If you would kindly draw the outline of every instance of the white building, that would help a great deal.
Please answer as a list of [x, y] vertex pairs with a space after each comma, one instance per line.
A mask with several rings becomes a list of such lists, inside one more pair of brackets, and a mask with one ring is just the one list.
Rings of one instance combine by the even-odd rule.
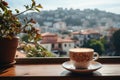
[[120, 23], [116, 23], [113, 25], [117, 28], [120, 28]]
[[63, 22], [59, 21], [61, 22], [57, 22], [53, 24], [53, 28], [55, 28], [59, 30], [66, 30], [66, 24], [67, 23]]
[[46, 26], [52, 26], [53, 23], [51, 22], [46, 22], [46, 20], [43, 24]]
[[45, 47], [48, 51], [53, 51], [51, 52], [58, 51], [64, 52], [68, 54], [70, 52], [68, 52], [70, 48], [74, 48], [74, 41], [70, 39], [63, 39], [59, 37], [58, 36], [58, 35], [50, 33], [46, 32], [48, 33], [43, 33], [42, 36], [42, 42], [41, 40], [40, 44]]

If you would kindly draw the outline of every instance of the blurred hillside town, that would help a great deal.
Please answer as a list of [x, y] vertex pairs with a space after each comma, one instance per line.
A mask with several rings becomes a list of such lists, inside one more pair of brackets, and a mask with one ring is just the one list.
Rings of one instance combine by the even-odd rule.
[[[91, 40], [101, 41], [101, 43], [100, 46], [102, 44], [104, 49], [102, 49], [101, 53], [99, 49], [98, 53], [102, 56], [114, 56], [115, 54], [114, 49], [112, 45], [111, 39], [112, 35], [116, 30], [120, 29], [120, 15], [104, 11], [101, 11], [97, 9], [92, 10], [90, 9], [81, 10], [79, 9], [72, 9], [72, 8], [68, 10], [68, 9], [59, 8], [55, 10], [43, 11], [39, 12], [41, 13], [37, 13], [33, 12], [29, 13], [19, 16], [20, 20], [22, 20], [22, 18], [28, 17], [28, 19], [32, 17], [33, 19], [37, 21], [37, 22], [34, 26], [39, 29], [42, 37], [42, 40], [39, 41], [40, 45], [47, 49], [50, 52], [58, 56], [59, 57], [65, 57], [69, 55], [69, 50], [70, 48], [81, 47], [90, 47], [90, 45], [88, 45], [90, 41]], [[25, 54], [20, 54], [19, 50], [17, 53], [18, 56], [19, 54], [21, 58], [22, 57], [26, 57]], [[20, 22], [24, 23], [24, 21], [22, 21]], [[102, 41], [103, 41], [105, 42], [102, 43]], [[99, 46], [98, 49], [100, 48]], [[94, 48], [93, 46], [92, 48]]]

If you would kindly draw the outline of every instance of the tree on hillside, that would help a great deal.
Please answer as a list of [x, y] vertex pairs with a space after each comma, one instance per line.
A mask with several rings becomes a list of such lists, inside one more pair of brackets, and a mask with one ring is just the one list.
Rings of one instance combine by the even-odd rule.
[[115, 53], [116, 51], [115, 55], [118, 56], [119, 55], [120, 57], [120, 29], [118, 30], [117, 31], [113, 33], [112, 38], [113, 45], [115, 48]]
[[98, 52], [100, 56], [101, 55], [103, 54], [105, 50], [104, 45], [101, 41], [93, 39], [91, 40], [89, 40], [83, 47], [93, 48], [95, 52]]

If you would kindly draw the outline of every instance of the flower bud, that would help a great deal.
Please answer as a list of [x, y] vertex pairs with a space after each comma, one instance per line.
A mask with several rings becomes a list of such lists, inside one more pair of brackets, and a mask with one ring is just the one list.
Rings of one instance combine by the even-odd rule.
[[35, 20], [31, 19], [30, 22], [35, 24], [37, 22]]
[[3, 1], [2, 0], [2, 4], [5, 6], [9, 5], [8, 4], [7, 2]]

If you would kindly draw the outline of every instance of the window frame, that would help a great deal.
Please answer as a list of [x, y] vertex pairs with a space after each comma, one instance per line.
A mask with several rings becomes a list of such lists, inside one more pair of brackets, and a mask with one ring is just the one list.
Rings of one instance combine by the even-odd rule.
[[[19, 64], [47, 64], [45, 63], [49, 64], [62, 63], [66, 61], [69, 61], [71, 59], [68, 57], [33, 57], [29, 58], [15, 58], [16, 63]], [[97, 61], [101, 63], [110, 64], [120, 64], [120, 56], [110, 56], [112, 57], [108, 56], [101, 56]]]

